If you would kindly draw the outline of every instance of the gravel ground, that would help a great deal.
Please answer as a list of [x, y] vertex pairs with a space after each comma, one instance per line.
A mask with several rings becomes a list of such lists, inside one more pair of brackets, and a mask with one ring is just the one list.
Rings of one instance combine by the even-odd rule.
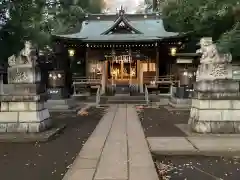
[[139, 111], [139, 115], [145, 134], [146, 137], [172, 137], [176, 136], [181, 137], [185, 137], [186, 135], [180, 129], [175, 126], [175, 124], [186, 124], [188, 123], [189, 113], [188, 111], [174, 111], [170, 112], [163, 107], [159, 107], [161, 108], [144, 108]]
[[1, 180], [61, 180], [64, 175], [69, 167], [72, 163], [82, 147], [84, 143], [88, 138], [92, 132], [95, 128], [104, 113], [104, 109], [90, 108], [87, 116], [78, 116], [72, 113], [51, 113], [52, 117], [55, 122], [64, 123], [67, 125], [63, 132], [57, 137], [53, 140], [45, 143], [30, 143], [26, 144], [18, 143], [0, 143], [0, 166]]
[[196, 156], [154, 156], [156, 162], [156, 166], [159, 172], [160, 180], [239, 180], [240, 174], [240, 159], [228, 158], [218, 157]]

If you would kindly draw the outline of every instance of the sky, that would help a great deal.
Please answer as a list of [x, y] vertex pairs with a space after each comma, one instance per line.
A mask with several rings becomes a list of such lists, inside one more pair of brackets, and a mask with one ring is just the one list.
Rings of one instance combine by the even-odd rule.
[[127, 13], [132, 14], [130, 13], [135, 13], [140, 8], [144, 6], [144, 4], [145, 0], [105, 0], [106, 8], [108, 9], [108, 13], [116, 13], [116, 9], [118, 8], [119, 10], [122, 5], [123, 7]]

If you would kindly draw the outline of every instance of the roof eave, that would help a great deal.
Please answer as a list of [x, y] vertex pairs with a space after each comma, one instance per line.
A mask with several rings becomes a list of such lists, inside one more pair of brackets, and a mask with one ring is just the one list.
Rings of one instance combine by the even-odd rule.
[[[96, 40], [86, 39], [82, 41], [86, 43], [97, 42], [112, 42], [110, 43], [119, 42], [136, 42], [136, 38], [135, 40], [131, 39], [126, 39], [116, 40], [112, 39], [108, 40], [110, 39], [106, 40]], [[159, 40], [162, 40], [158, 38], [154, 39], [139, 39], [138, 42], [155, 42]]]
[[65, 35], [67, 36], [63, 35], [52, 35], [52, 38], [57, 39], [71, 40], [83, 40], [88, 38], [86, 37], [72, 37]]
[[176, 53], [176, 56], [181, 57], [190, 58], [194, 57], [192, 58], [197, 57], [201, 57], [201, 54], [199, 53]]
[[187, 34], [183, 33], [179, 33], [177, 34], [176, 32], [176, 35], [167, 36], [163, 37], [162, 36], [158, 36], [156, 37], [167, 39], [181, 38], [183, 38], [187, 36]]

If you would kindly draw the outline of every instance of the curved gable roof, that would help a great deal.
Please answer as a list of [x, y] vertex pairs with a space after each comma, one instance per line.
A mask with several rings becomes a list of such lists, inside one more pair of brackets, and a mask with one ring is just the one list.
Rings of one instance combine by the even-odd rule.
[[118, 18], [112, 26], [112, 27], [108, 29], [109, 30], [103, 32], [103, 33], [100, 34], [103, 35], [107, 35], [112, 31], [120, 24], [123, 22], [124, 24], [137, 34], [143, 34], [143, 33], [135, 28], [130, 23], [125, 17], [126, 16], [121, 15], [123, 16], [119, 16]]
[[[82, 23], [82, 26], [80, 32], [74, 34], [64, 35], [55, 35], [58, 37], [73, 39], [77, 39], [85, 41], [125, 41], [144, 40], [148, 41], [151, 40], [155, 40], [164, 38], [175, 37], [179, 35], [179, 33], [166, 31], [164, 27], [163, 20], [156, 17], [156, 14], [133, 14], [129, 15], [124, 13], [124, 16], [119, 16], [116, 20], [116, 15], [92, 15]], [[131, 34], [109, 34], [107, 33], [113, 29], [117, 24], [122, 21], [128, 25], [134, 31], [139, 33]]]

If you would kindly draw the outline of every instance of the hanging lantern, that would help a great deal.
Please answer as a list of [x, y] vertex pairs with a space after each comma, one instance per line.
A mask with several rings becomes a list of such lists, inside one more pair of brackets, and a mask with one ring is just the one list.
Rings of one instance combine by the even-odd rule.
[[175, 56], [177, 51], [177, 48], [176, 47], [172, 47], [170, 50], [171, 56]]
[[73, 49], [69, 49], [68, 52], [69, 56], [72, 57], [75, 55], [75, 50]]

